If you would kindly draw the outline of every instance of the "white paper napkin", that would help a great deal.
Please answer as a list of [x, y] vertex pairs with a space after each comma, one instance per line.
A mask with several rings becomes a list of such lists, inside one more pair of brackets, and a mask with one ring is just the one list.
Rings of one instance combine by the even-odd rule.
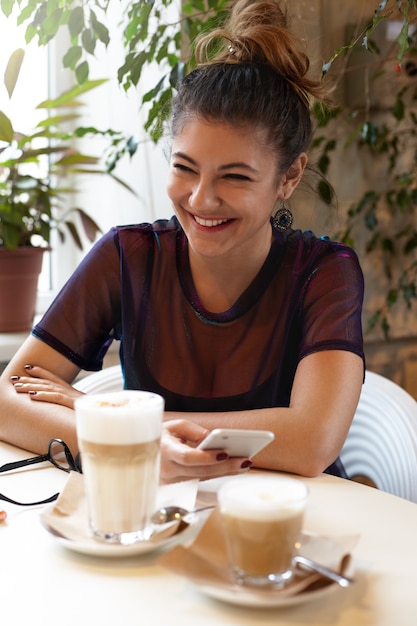
[[[90, 537], [87, 512], [87, 505], [84, 486], [84, 478], [82, 474], [71, 472], [67, 482], [56, 502], [41, 513], [41, 522], [49, 529], [59, 536], [75, 541], [87, 541]], [[199, 480], [186, 481], [159, 486], [158, 491], [156, 508], [174, 504], [190, 510], [194, 509]]]

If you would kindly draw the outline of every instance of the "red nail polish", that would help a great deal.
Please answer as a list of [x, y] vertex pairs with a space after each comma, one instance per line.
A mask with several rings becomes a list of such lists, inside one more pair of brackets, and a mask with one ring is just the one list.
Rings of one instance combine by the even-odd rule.
[[216, 460], [219, 461], [223, 461], [228, 459], [229, 457], [229, 455], [225, 452], [221, 452], [216, 456]]
[[249, 468], [253, 465], [252, 461], [248, 459], [243, 462], [242, 461], [241, 468], [244, 469]]
[[27, 365], [24, 365], [24, 369], [27, 370], [28, 370], [32, 369], [33, 366], [29, 364], [25, 364]]
[[13, 381], [18, 381], [20, 378], [20, 376], [14, 375], [10, 377], [10, 380]]

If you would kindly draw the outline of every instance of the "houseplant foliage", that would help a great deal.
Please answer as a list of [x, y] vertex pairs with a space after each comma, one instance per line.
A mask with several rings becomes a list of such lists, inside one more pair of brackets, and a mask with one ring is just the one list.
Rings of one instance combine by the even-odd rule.
[[[379, 164], [386, 162], [384, 179], [376, 181], [369, 175], [369, 183], [348, 208], [345, 225], [335, 236], [356, 248], [373, 263], [373, 256], [383, 261], [384, 275], [381, 288], [385, 293], [383, 305], [378, 305], [367, 324], [369, 329], [381, 328], [385, 336], [389, 334], [391, 313], [403, 305], [408, 309], [417, 298], [417, 226], [416, 222], [417, 190], [415, 166], [417, 150], [417, 117], [414, 111], [417, 97], [414, 84], [393, 88], [383, 114], [369, 106], [369, 98], [364, 98], [364, 106], [352, 107], [343, 102], [333, 109], [315, 109], [317, 125], [312, 147], [319, 154], [318, 163], [320, 172], [331, 180], [332, 167], [343, 149], [355, 145], [366, 165], [368, 157], [377, 158]], [[8, 16], [18, 7], [18, 21], [25, 30], [26, 41], [37, 40], [40, 45], [45, 45], [63, 29], [69, 33], [70, 44], [63, 58], [63, 65], [73, 70], [79, 85], [85, 84], [89, 77], [89, 61], [99, 46], [109, 46], [111, 38], [119, 37], [123, 42], [125, 53], [118, 70], [118, 81], [126, 91], [137, 86], [145, 68], [158, 64], [155, 83], [143, 96], [143, 103], [150, 107], [145, 127], [153, 140], [158, 141], [163, 131], [163, 121], [169, 109], [169, 102], [177, 81], [195, 65], [189, 43], [201, 31], [223, 22], [230, 0], [182, 0], [180, 14], [178, 0], [74, 0], [0, 0], [1, 9]], [[384, 53], [377, 45], [378, 31], [391, 19], [402, 24], [390, 51], [398, 72], [405, 72], [407, 63], [412, 62], [415, 44], [416, 0], [374, 0], [369, 3], [369, 22], [349, 40], [341, 42], [322, 69], [329, 84], [340, 83], [344, 78], [350, 56], [358, 49], [365, 51], [378, 67], [364, 89], [371, 92], [379, 83], [387, 80]], [[332, 187], [321, 178], [317, 187], [321, 198], [328, 206], [333, 202]], [[110, 5], [120, 7], [120, 24], [109, 32], [107, 17]], [[408, 147], [404, 159], [404, 143]]]
[[[367, 275], [366, 279], [379, 282], [384, 296], [367, 321], [367, 331], [379, 328], [387, 339], [392, 328], [392, 319], [401, 307], [410, 310], [417, 299], [417, 179], [416, 175], [417, 139], [417, 82], [414, 78], [417, 74], [417, 9], [415, 0], [386, 0], [377, 4], [372, 19], [359, 30], [355, 38], [336, 50], [324, 69], [328, 79], [339, 83], [351, 69], [349, 65], [350, 55], [361, 50], [361, 63], [368, 69], [367, 78], [363, 85], [363, 100], [360, 104], [339, 106], [332, 109], [316, 109], [318, 127], [312, 146], [321, 149], [319, 168], [326, 177], [331, 170], [333, 153], [341, 146], [348, 148], [355, 144], [366, 172], [367, 184], [348, 209], [344, 227], [336, 234], [337, 238], [356, 248], [368, 258], [368, 265], [382, 269], [382, 274]], [[387, 23], [396, 24], [396, 35], [390, 46], [380, 47], [380, 32]], [[332, 190], [324, 180], [318, 185], [321, 198], [327, 204], [332, 203]], [[378, 97], [382, 92], [384, 103], [378, 102]]]
[[[39, 45], [46, 45], [62, 28], [69, 35], [70, 44], [62, 60], [64, 66], [74, 71], [78, 84], [83, 85], [89, 78], [89, 61], [99, 46], [108, 46], [111, 37], [120, 36], [124, 43], [125, 57], [118, 70], [118, 80], [125, 90], [138, 85], [144, 68], [158, 64], [157, 81], [143, 97], [143, 103], [151, 103], [145, 128], [156, 142], [163, 132], [161, 122], [167, 113], [171, 97], [177, 83], [195, 64], [188, 45], [202, 29], [209, 28], [224, 21], [229, 0], [184, 0], [181, 5], [181, 16], [178, 9], [180, 3], [176, 0], [88, 0], [81, 3], [77, 0], [0, 0], [0, 6], [4, 14], [9, 17], [18, 6], [18, 22], [25, 30], [26, 41], [38, 40]], [[110, 4], [116, 4], [120, 7], [120, 22], [110, 35], [107, 23], [107, 14]]]
[[[100, 230], [98, 225], [82, 208], [68, 206], [65, 200], [74, 190], [72, 186], [65, 183], [75, 174], [112, 174], [115, 160], [111, 158], [107, 167], [102, 167], [98, 158], [78, 151], [72, 143], [75, 137], [102, 134], [111, 137], [110, 154], [115, 150], [122, 152], [125, 139], [120, 133], [109, 131], [102, 133], [94, 128], [78, 128], [71, 130], [77, 118], [77, 111], [81, 103], [80, 97], [88, 91], [99, 87], [105, 81], [97, 80], [85, 82], [63, 93], [55, 99], [42, 102], [38, 105], [41, 119], [32, 132], [19, 132], [10, 116], [0, 109], [0, 332], [14, 332], [28, 330], [31, 326], [35, 310], [38, 276], [42, 266], [43, 252], [49, 249], [52, 229], [56, 231], [62, 241], [69, 234], [78, 247], [82, 248], [81, 230], [92, 242]], [[11, 56], [4, 72], [4, 89], [10, 99], [10, 110], [14, 110], [14, 94], [24, 56], [23, 50], [18, 49]]]
[[[91, 173], [102, 173], [98, 157], [82, 154], [68, 143], [79, 130], [72, 133], [64, 128], [76, 119], [77, 107], [81, 105], [79, 97], [84, 93], [101, 85], [103, 80], [87, 81], [81, 86], [68, 90], [57, 98], [40, 103], [37, 108], [46, 113], [31, 133], [22, 133], [15, 128], [12, 119], [0, 110], [0, 246], [12, 250], [22, 246], [49, 245], [52, 228], [56, 229], [63, 240], [67, 231], [78, 247], [82, 248], [82, 241], [75, 222], [70, 217], [77, 213], [85, 233], [90, 241], [94, 240], [100, 229], [93, 219], [81, 208], [60, 209], [60, 203], [63, 195], [72, 191], [71, 187], [60, 187], [59, 182], [76, 172]], [[18, 49], [11, 55], [4, 74], [4, 86], [11, 100], [24, 56], [23, 50]], [[52, 116], [51, 111], [60, 111]]]

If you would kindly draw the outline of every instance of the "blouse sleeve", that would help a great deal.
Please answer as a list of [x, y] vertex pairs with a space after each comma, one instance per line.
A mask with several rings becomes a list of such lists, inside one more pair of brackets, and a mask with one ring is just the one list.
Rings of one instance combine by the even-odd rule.
[[57, 296], [41, 320], [32, 330], [32, 334], [43, 341], [80, 367], [87, 370], [101, 370], [103, 358], [114, 338], [118, 338], [120, 333], [120, 301], [119, 254], [115, 240], [115, 231], [113, 229], [100, 239], [86, 256]]
[[364, 292], [364, 284], [363, 275], [355, 252], [344, 245], [327, 242], [328, 246], [325, 253], [319, 256], [304, 287], [303, 302], [301, 308], [303, 335], [300, 358], [317, 351], [332, 349], [338, 349], [351, 351], [357, 354], [364, 360], [362, 325], [362, 308]]

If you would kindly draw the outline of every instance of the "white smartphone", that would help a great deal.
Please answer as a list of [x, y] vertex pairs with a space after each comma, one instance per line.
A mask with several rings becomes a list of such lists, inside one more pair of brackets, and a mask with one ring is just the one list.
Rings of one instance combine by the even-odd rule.
[[230, 457], [240, 457], [251, 458], [267, 445], [274, 439], [274, 433], [270, 431], [260, 430], [238, 429], [225, 429], [215, 429], [198, 445], [198, 449], [208, 450], [213, 449], [217, 449], [226, 451]]

